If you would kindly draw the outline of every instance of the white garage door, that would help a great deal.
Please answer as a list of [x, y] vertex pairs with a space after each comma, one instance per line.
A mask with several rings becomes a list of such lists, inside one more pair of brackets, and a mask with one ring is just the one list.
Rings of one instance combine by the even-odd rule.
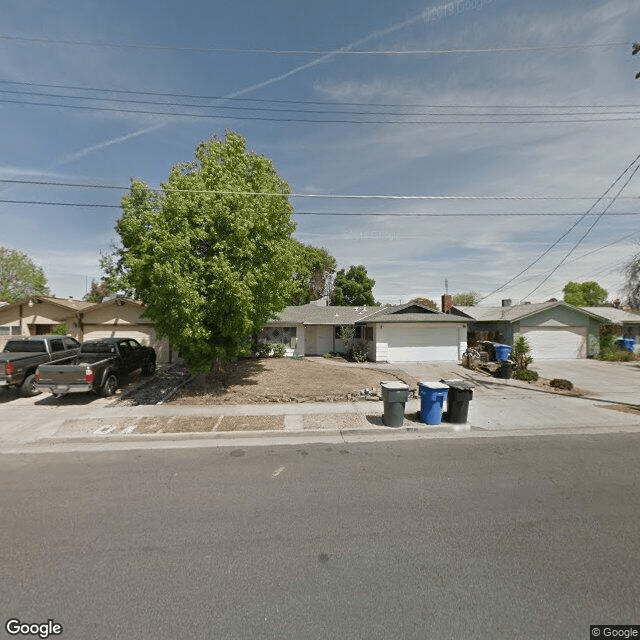
[[533, 359], [567, 359], [586, 358], [587, 327], [539, 328], [526, 328], [522, 327], [521, 331], [528, 341], [532, 348]]
[[453, 327], [406, 323], [408, 324], [384, 325], [384, 336], [388, 346], [388, 362], [396, 362], [457, 361], [459, 356], [458, 339], [458, 327]]

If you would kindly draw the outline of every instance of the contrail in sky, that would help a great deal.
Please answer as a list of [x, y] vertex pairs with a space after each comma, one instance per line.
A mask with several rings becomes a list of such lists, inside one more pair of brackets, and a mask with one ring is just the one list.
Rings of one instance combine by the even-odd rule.
[[[375, 31], [334, 51], [323, 55], [309, 62], [297, 66], [286, 72], [227, 94], [224, 98], [234, 98], [257, 90], [278, 82], [323, 63], [337, 56], [342, 52], [350, 50], [376, 38], [383, 37], [427, 19], [433, 11], [433, 7], [424, 10], [412, 17], [383, 29]], [[139, 129], [128, 134], [87, 147], [65, 157], [61, 160], [56, 162], [53, 166], [58, 166], [68, 163], [102, 149], [160, 129], [167, 125], [167, 121]], [[455, 0], [437, 8], [437, 17], [444, 17], [450, 10], [460, 5], [461, 0]], [[481, 0], [488, 4], [493, 0]]]

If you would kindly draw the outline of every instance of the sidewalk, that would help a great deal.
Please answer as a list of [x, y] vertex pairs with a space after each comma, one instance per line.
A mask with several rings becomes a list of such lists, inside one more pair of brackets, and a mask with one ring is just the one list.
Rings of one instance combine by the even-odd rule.
[[[111, 445], [115, 448], [179, 446], [231, 446], [235, 444], [293, 444], [303, 442], [348, 442], [393, 439], [447, 437], [493, 437], [511, 435], [557, 434], [640, 431], [640, 412], [623, 412], [613, 409], [614, 403], [603, 400], [559, 395], [512, 380], [505, 381], [473, 375], [476, 386], [466, 425], [443, 424], [436, 426], [425, 425], [417, 418], [421, 401], [414, 399], [406, 404], [404, 425], [399, 428], [386, 427], [382, 421], [383, 403], [377, 400], [337, 403], [279, 403], [244, 405], [196, 405], [85, 406], [80, 418], [76, 407], [36, 407], [30, 418], [31, 426], [27, 427], [26, 416], [4, 410], [3, 417], [9, 418], [0, 428], [0, 450], [9, 451], [41, 449], [71, 450], [75, 447]], [[37, 427], [33, 427], [33, 419], [37, 417]]]

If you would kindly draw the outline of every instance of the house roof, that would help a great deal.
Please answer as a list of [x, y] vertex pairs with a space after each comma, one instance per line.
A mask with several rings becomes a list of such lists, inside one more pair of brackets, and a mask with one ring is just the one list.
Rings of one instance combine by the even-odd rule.
[[513, 322], [532, 316], [545, 310], [560, 307], [567, 308], [584, 314], [599, 320], [603, 320], [603, 317], [589, 311], [585, 308], [577, 307], [561, 301], [549, 302], [515, 305], [506, 307], [498, 306], [487, 307], [479, 306], [474, 306], [454, 307], [455, 311], [469, 318], [478, 322], [494, 322], [498, 321]]
[[74, 311], [78, 311], [94, 305], [94, 303], [68, 298], [61, 298], [50, 296], [36, 296], [26, 297], [13, 303], [1, 306], [4, 308], [28, 304], [29, 300], [48, 302], [57, 306]]
[[97, 303], [92, 303], [87, 307], [82, 310], [85, 315], [99, 309], [104, 309], [105, 306], [110, 305], [122, 305], [126, 303], [132, 304], [141, 307], [145, 307], [144, 303], [130, 298], [118, 297], [119, 298], [114, 298]]
[[600, 316], [614, 324], [628, 324], [635, 323], [640, 324], [640, 314], [613, 307], [583, 307], [583, 309], [595, 315]]
[[275, 320], [270, 321], [268, 324], [309, 324], [313, 325], [318, 324], [328, 324], [332, 325], [341, 324], [352, 324], [369, 316], [379, 310], [379, 307], [371, 307], [361, 306], [357, 307], [349, 306], [319, 306], [310, 304], [295, 306], [289, 306], [284, 309]]
[[276, 319], [266, 324], [288, 325], [299, 324], [314, 325], [321, 324], [336, 325], [375, 322], [467, 322], [462, 318], [443, 314], [416, 303], [409, 303], [402, 305], [378, 307], [326, 306], [322, 307], [311, 304], [286, 307]]
[[466, 323], [467, 319], [442, 313], [415, 302], [411, 302], [401, 305], [389, 306], [379, 309], [372, 315], [363, 322], [407, 323], [426, 322], [433, 322]]

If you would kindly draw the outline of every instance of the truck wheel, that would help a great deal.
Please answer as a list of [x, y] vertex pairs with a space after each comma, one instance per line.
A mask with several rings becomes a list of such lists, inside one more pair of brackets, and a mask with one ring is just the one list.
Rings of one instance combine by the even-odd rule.
[[107, 377], [101, 388], [100, 393], [101, 397], [109, 397], [115, 394], [118, 387], [118, 379], [115, 374], [111, 374], [107, 376]]
[[156, 363], [155, 359], [149, 359], [142, 368], [142, 374], [146, 376], [151, 375], [155, 372], [156, 368]]
[[20, 388], [20, 394], [24, 397], [32, 397], [37, 395], [41, 392], [37, 390], [36, 385], [35, 378], [35, 374], [31, 374], [26, 376]]

